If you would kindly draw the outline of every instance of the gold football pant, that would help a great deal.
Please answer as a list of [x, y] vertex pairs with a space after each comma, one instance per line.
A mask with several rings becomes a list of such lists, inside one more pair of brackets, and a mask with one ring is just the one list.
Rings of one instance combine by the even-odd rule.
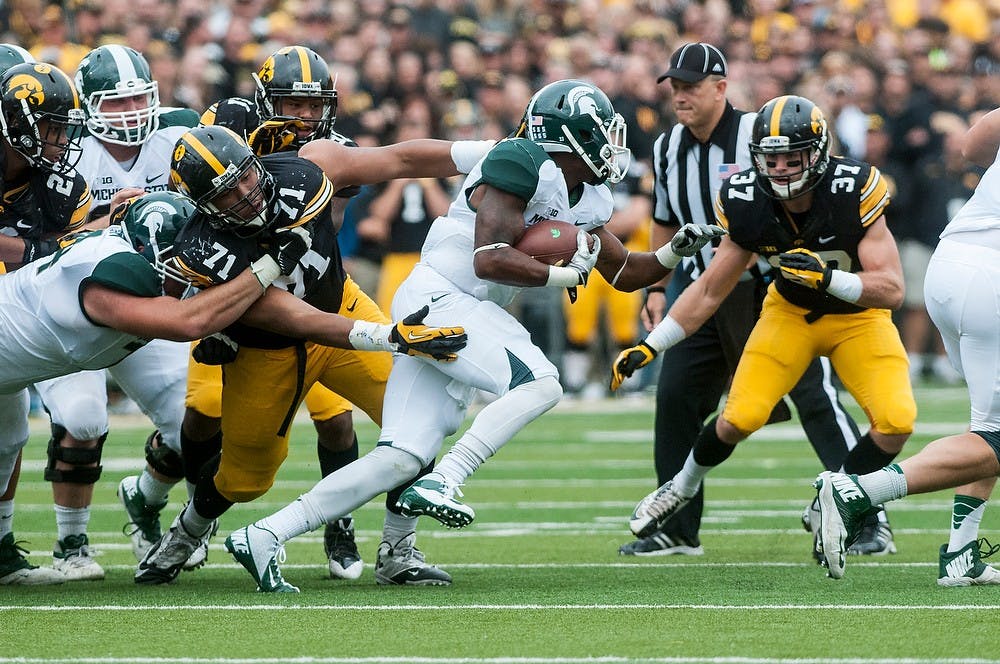
[[388, 253], [383, 258], [380, 269], [378, 286], [375, 300], [382, 311], [387, 312], [391, 311], [392, 300], [397, 289], [412, 271], [413, 267], [419, 262], [420, 256], [419, 252], [411, 253]]
[[[197, 375], [189, 375], [187, 405], [206, 415], [222, 418], [222, 459], [214, 481], [220, 493], [232, 502], [247, 502], [265, 493], [273, 483], [276, 472], [286, 456], [291, 422], [303, 398], [313, 419], [322, 422], [357, 405], [377, 423], [381, 423], [383, 397], [392, 361], [390, 353], [339, 349], [306, 342], [297, 347], [269, 350], [241, 347], [235, 361], [222, 367], [207, 367], [190, 360]], [[387, 323], [389, 319], [355, 283], [347, 278], [339, 314], [349, 318]]]
[[779, 295], [772, 283], [765, 299], [761, 315], [749, 337], [735, 374], [723, 417], [738, 430], [748, 435], [764, 425], [777, 401], [792, 389], [814, 357], [827, 355], [844, 385], [868, 416], [873, 430], [886, 435], [912, 433], [917, 411], [909, 379], [906, 354], [888, 309], [872, 309], [850, 314], [828, 314], [809, 324], [805, 319], [808, 310], [793, 305]]

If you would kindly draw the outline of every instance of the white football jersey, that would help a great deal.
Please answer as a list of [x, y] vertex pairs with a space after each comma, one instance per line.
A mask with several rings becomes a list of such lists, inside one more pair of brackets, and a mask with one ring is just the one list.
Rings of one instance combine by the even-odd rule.
[[528, 202], [523, 215], [525, 228], [545, 219], [563, 221], [588, 231], [601, 227], [610, 219], [614, 209], [614, 201], [610, 189], [604, 185], [595, 186], [584, 184], [579, 199], [572, 202], [561, 170], [542, 148], [527, 139], [508, 139], [497, 144], [470, 172], [446, 215], [434, 220], [423, 246], [421, 261], [466, 292], [481, 300], [488, 300], [506, 307], [521, 288], [482, 280], [475, 274], [473, 259], [476, 212], [469, 205], [467, 197], [478, 184], [486, 183], [524, 198]]
[[68, 247], [0, 277], [0, 355], [4, 360], [0, 365], [0, 393], [9, 394], [41, 380], [69, 374], [82, 369], [99, 369], [113, 365], [147, 343], [147, 340], [90, 322], [82, 308], [80, 288], [83, 282], [91, 281], [143, 296], [159, 295], [160, 280], [150, 263], [141, 257], [121, 235], [117, 226], [104, 231], [87, 234]]
[[942, 238], [952, 234], [973, 231], [991, 229], [1000, 229], [1000, 153], [997, 158], [991, 166], [987, 169], [971, 197], [948, 224], [940, 235]]

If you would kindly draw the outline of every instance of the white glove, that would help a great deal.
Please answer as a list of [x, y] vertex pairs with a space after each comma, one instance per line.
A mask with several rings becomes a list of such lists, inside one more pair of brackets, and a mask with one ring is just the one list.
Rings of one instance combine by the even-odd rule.
[[657, 250], [655, 254], [661, 265], [668, 269], [673, 269], [679, 263], [682, 258], [693, 256], [699, 252], [703, 247], [714, 239], [728, 234], [725, 229], [716, 225], [705, 225], [689, 223], [682, 226], [676, 233], [669, 243]]

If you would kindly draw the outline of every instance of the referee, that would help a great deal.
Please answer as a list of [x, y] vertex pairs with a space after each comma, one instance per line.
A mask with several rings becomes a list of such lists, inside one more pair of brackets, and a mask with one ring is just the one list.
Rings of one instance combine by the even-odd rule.
[[[654, 145], [654, 205], [651, 247], [663, 246], [683, 223], [714, 224], [713, 202], [725, 178], [752, 166], [749, 146], [755, 114], [737, 110], [726, 99], [727, 60], [719, 49], [707, 43], [689, 43], [676, 50], [670, 58], [670, 68], [657, 82], [670, 81], [678, 124], [659, 136]], [[659, 486], [680, 471], [706, 419], [716, 411], [758, 315], [766, 285], [768, 265], [762, 261], [750, 268], [716, 313], [696, 332], [663, 353], [656, 400], [654, 455]], [[859, 430], [838, 399], [828, 358], [816, 359], [790, 394], [806, 433], [826, 470], [839, 470], [860, 437]], [[622, 545], [619, 552], [624, 555], [702, 555], [699, 533], [704, 499], [703, 486], [689, 504], [654, 534]], [[698, 255], [686, 259], [663, 282], [649, 287], [641, 317], [649, 330], [658, 323], [677, 296], [702, 273], [712, 257], [713, 247], [709, 244]], [[885, 553], [895, 551], [889, 525], [871, 521], [856, 546], [866, 553]], [[791, 419], [786, 404], [780, 403], [771, 417], [771, 422]]]

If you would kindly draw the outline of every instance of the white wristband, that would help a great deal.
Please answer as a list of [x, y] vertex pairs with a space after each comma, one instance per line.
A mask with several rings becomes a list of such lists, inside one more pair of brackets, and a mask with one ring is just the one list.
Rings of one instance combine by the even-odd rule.
[[492, 148], [497, 142], [493, 140], [481, 140], [477, 141], [469, 140], [457, 141], [452, 144], [450, 151], [452, 159], [460, 173], [468, 174], [472, 169]]
[[683, 340], [687, 335], [679, 323], [669, 315], [666, 315], [662, 321], [653, 329], [644, 341], [658, 353], [669, 348]]
[[390, 324], [380, 324], [373, 322], [361, 320], [356, 320], [349, 334], [349, 341], [354, 349], [364, 351], [388, 351], [392, 352], [397, 349], [396, 345], [388, 340], [394, 326]]
[[861, 279], [857, 274], [834, 269], [831, 273], [830, 283], [827, 287], [826, 292], [838, 298], [850, 303], [856, 303], [861, 297], [863, 290], [863, 284]]
[[545, 287], [562, 287], [567, 288], [581, 285], [580, 280], [580, 273], [573, 269], [568, 267], [554, 266], [549, 266], [549, 275]]
[[654, 254], [661, 265], [667, 269], [674, 269], [680, 262], [682, 257], [674, 252], [669, 242], [668, 242], [655, 251]]
[[280, 269], [274, 258], [266, 254], [250, 265], [250, 269], [258, 280], [262, 288], [266, 290], [271, 283], [281, 275]]

